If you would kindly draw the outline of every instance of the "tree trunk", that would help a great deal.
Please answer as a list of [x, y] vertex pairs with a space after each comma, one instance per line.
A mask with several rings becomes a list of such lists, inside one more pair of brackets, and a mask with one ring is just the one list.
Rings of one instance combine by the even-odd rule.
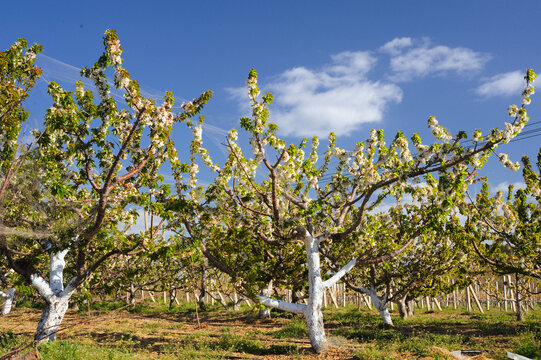
[[413, 317], [414, 315], [415, 301], [413, 300], [407, 300], [406, 302], [408, 314], [408, 317]]
[[198, 300], [198, 305], [201, 311], [203, 312], [207, 311], [207, 309], [204, 300], [206, 293], [205, 279], [206, 277], [206, 268], [204, 267], [203, 266], [202, 271], [200, 287], [200, 292]]
[[387, 301], [382, 301], [377, 294], [376, 290], [374, 288], [370, 288], [372, 289], [369, 289], [369, 294], [371, 298], [374, 305], [379, 312], [383, 322], [385, 326], [393, 326], [393, 323], [387, 305]]
[[50, 299], [43, 312], [37, 327], [34, 339], [40, 343], [44, 342], [56, 340], [57, 327], [62, 323], [63, 318], [68, 308], [69, 300], [71, 294], [68, 295], [61, 297], [54, 296]]
[[176, 297], [177, 296], [175, 287], [174, 289], [172, 286], [169, 290], [169, 309], [171, 310], [173, 306], [174, 303], [178, 301]]
[[324, 329], [322, 309], [323, 303], [324, 291], [334, 284], [355, 266], [356, 262], [355, 258], [326, 281], [322, 281], [321, 273], [319, 249], [319, 243], [322, 239], [320, 237], [314, 238], [310, 232], [302, 228], [307, 259], [309, 292], [307, 304], [296, 304], [263, 296], [258, 296], [261, 303], [267, 306], [274, 307], [286, 311], [305, 315], [311, 345], [313, 350], [317, 353], [321, 353], [328, 349], [328, 345]]
[[306, 319], [309, 336], [312, 347], [316, 353], [321, 353], [327, 350], [328, 346], [324, 329], [323, 314], [322, 315], [323, 295], [325, 290], [321, 276], [319, 248], [319, 242], [307, 232], [304, 240], [305, 244], [305, 250], [307, 255], [309, 290], [309, 297], [305, 315]]
[[235, 311], [239, 311], [240, 309], [240, 303], [237, 292], [236, 293], [236, 289], [233, 294], [233, 299], [232, 297], [233, 303], [233, 310]]
[[31, 275], [31, 286], [35, 288], [46, 303], [46, 306], [39, 321], [34, 339], [40, 343], [46, 342], [50, 340], [55, 340], [58, 326], [60, 325], [68, 308], [69, 301], [75, 289], [76, 278], [72, 278], [64, 290], [63, 273], [65, 265], [64, 258], [68, 251], [67, 249], [59, 252], [50, 254], [50, 265], [49, 282], [37, 274]]
[[14, 302], [15, 294], [15, 289], [13, 288], [9, 288], [7, 292], [8, 293], [1, 293], [2, 297], [5, 299], [4, 303], [2, 307], [1, 315], [6, 315], [10, 313]]
[[[260, 295], [266, 297], [270, 297], [272, 294], [273, 281], [271, 280], [268, 284], [266, 288], [262, 289]], [[271, 316], [271, 311], [269, 307], [265, 307], [265, 308], [259, 310], [259, 319], [263, 319], [272, 317]]]
[[519, 284], [519, 277], [518, 273], [516, 274], [515, 275], [515, 291], [516, 311], [516, 316], [518, 321], [524, 321], [525, 318], [524, 313], [522, 309], [521, 302]]
[[409, 313], [408, 308], [406, 297], [404, 297], [397, 300], [397, 304], [399, 312], [401, 319], [405, 319], [408, 318]]
[[136, 291], [137, 290], [134, 285], [133, 282], [130, 282], [129, 295], [129, 299], [128, 303], [130, 306], [134, 306], [135, 305]]

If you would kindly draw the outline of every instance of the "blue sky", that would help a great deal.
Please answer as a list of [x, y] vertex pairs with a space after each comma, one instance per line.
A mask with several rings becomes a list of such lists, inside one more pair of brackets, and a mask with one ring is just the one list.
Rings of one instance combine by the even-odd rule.
[[[275, 104], [271, 109], [272, 119], [280, 125], [282, 135], [295, 142], [302, 136], [323, 135], [332, 130], [338, 134], [338, 142], [343, 147], [352, 149], [355, 142], [367, 138], [370, 128], [384, 128], [390, 140], [398, 129], [409, 135], [418, 131], [426, 142], [432, 141], [425, 123], [431, 114], [452, 131], [481, 129], [485, 132], [510, 120], [506, 113], [508, 105], [520, 102], [521, 75], [528, 66], [541, 73], [540, 25], [541, 1], [322, 1], [308, 1], [119, 1], [110, 3], [62, 1], [3, 2], [3, 20], [0, 26], [0, 48], [5, 49], [19, 37], [42, 44], [44, 51], [40, 61], [45, 71], [44, 79], [59, 81], [68, 89], [78, 75], [77, 68], [92, 65], [103, 50], [101, 37], [106, 29], [117, 29], [124, 50], [125, 66], [149, 94], [160, 97], [165, 90], [173, 90], [177, 99], [191, 99], [206, 89], [214, 91], [214, 98], [204, 111], [208, 125], [203, 137], [218, 160], [222, 156], [218, 145], [228, 129], [238, 126], [238, 118], [244, 114], [247, 99], [242, 88], [251, 66], [259, 71], [261, 88], [275, 93]], [[499, 147], [498, 152], [507, 152], [515, 162], [524, 154], [534, 158], [541, 143], [541, 135]], [[34, 123], [39, 125], [48, 102], [44, 81], [34, 90], [28, 105]], [[494, 158], [484, 173], [495, 186], [522, 180], [519, 174], [503, 169]], [[541, 94], [535, 94], [529, 109], [532, 124], [525, 131], [541, 128]], [[177, 143], [183, 139], [183, 134], [177, 133]]]

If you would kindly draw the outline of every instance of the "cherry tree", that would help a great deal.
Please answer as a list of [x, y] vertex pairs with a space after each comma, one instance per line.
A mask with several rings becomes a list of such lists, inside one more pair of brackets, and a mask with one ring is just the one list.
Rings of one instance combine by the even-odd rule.
[[[413, 315], [412, 301], [420, 296], [434, 296], [450, 292], [456, 288], [468, 284], [476, 273], [470, 270], [471, 263], [467, 252], [463, 251], [461, 244], [456, 237], [461, 226], [458, 217], [452, 212], [438, 224], [423, 231], [407, 249], [398, 255], [397, 250], [401, 244], [396, 240], [404, 230], [404, 223], [415, 224], [415, 218], [404, 214], [400, 220], [395, 218], [397, 210], [395, 206], [386, 214], [376, 214], [388, 220], [383, 223], [366, 222], [373, 225], [365, 226], [365, 233], [352, 246], [370, 247], [362, 251], [366, 254], [374, 253], [389, 254], [379, 264], [374, 262], [366, 266], [358, 266], [344, 280], [348, 287], [355, 291], [369, 295], [386, 325], [393, 325], [387, 304], [393, 302], [397, 304], [402, 319]], [[341, 258], [340, 254], [353, 252], [341, 250], [331, 259], [334, 263]], [[439, 202], [434, 201], [431, 213], [437, 215]], [[410, 210], [416, 206], [409, 204]]]
[[[187, 121], [193, 132], [193, 139], [191, 145], [191, 158], [189, 163], [178, 164], [173, 171], [177, 193], [166, 201], [165, 212], [160, 215], [167, 219], [167, 228], [176, 233], [177, 238], [187, 245], [191, 244], [194, 249], [198, 249], [208, 265], [220, 271], [228, 277], [234, 291], [253, 299], [259, 294], [269, 294], [274, 290], [292, 289], [293, 295], [304, 292], [305, 284], [301, 277], [295, 276], [306, 272], [302, 258], [302, 253], [295, 244], [288, 244], [278, 249], [275, 244], [262, 241], [258, 231], [254, 231], [250, 222], [243, 221], [246, 214], [245, 210], [234, 198], [234, 193], [230, 188], [223, 192], [220, 184], [212, 184], [206, 188], [198, 183], [199, 166], [196, 162], [200, 156], [203, 163], [222, 177], [227, 177], [227, 166], [222, 169], [213, 163], [208, 152], [202, 145], [203, 116], [197, 122]], [[267, 309], [261, 309], [260, 316], [265, 317], [271, 316]], [[235, 298], [233, 303], [237, 304], [241, 299]]]
[[[93, 90], [85, 88], [81, 80], [75, 84], [75, 92], [67, 91], [52, 81], [47, 88], [54, 104], [47, 110], [43, 131], [34, 134], [38, 144], [35, 155], [31, 160], [35, 166], [40, 191], [34, 193], [36, 202], [45, 210], [38, 208], [17, 215], [30, 215], [32, 221], [26, 226], [34, 230], [41, 229], [41, 233], [31, 238], [21, 231], [11, 236], [5, 236], [1, 246], [1, 251], [10, 267], [22, 276], [39, 294], [46, 304], [36, 332], [36, 340], [45, 341], [55, 339], [58, 326], [62, 321], [72, 295], [101, 264], [120, 253], [127, 253], [142, 245], [142, 237], [127, 233], [121, 229], [134, 223], [137, 216], [136, 205], [144, 205], [150, 191], [168, 192], [168, 187], [161, 182], [160, 167], [167, 160], [174, 162], [179, 159], [172, 157], [170, 138], [173, 125], [196, 114], [212, 95], [208, 91], [193, 101], [183, 105], [175, 112], [173, 94], [167, 91], [161, 106], [141, 95], [139, 85], [123, 66], [122, 51], [116, 31], [107, 30], [104, 37], [105, 51], [92, 67], [82, 69], [81, 75], [92, 81], [98, 96], [95, 102]], [[125, 106], [118, 105], [111, 93], [107, 73], [114, 74], [114, 87], [124, 93]], [[49, 265], [47, 281], [41, 265], [47, 261]], [[71, 278], [65, 284], [64, 275], [67, 262], [72, 265], [66, 269]], [[12, 218], [16, 213], [11, 210]]]
[[[338, 246], [354, 237], [358, 231], [366, 226], [366, 216], [380, 204], [386, 196], [398, 197], [406, 193], [414, 194], [427, 190], [413, 183], [430, 174], [437, 174], [437, 189], [445, 195], [440, 207], [449, 212], [466, 189], [474, 168], [480, 167], [499, 144], [507, 142], [520, 132], [528, 120], [524, 106], [517, 110], [518, 117], [502, 129], [493, 129], [483, 139], [479, 129], [473, 133], [474, 148], [465, 148], [459, 142], [467, 136], [463, 131], [453, 136], [431, 116], [427, 123], [437, 141], [430, 145], [424, 144], [416, 133], [412, 138], [415, 154], [410, 151], [408, 141], [400, 131], [390, 144], [386, 145], [383, 130], [372, 130], [367, 140], [358, 143], [352, 152], [336, 146], [335, 136], [331, 133], [322, 162], [318, 162], [319, 156], [319, 140], [313, 137], [309, 153], [305, 155], [306, 139], [298, 145], [288, 145], [276, 135], [277, 126], [269, 121], [269, 106], [273, 98], [269, 92], [261, 96], [257, 83], [257, 73], [252, 69], [248, 77], [247, 84], [253, 115], [241, 119], [241, 128], [246, 131], [251, 147], [251, 156], [245, 155], [239, 142], [237, 130], [230, 131], [228, 138], [229, 157], [222, 167], [213, 164], [207, 151], [201, 145], [199, 151], [206, 165], [215, 169], [218, 173], [209, 195], [222, 192], [228, 195], [245, 211], [240, 221], [262, 242], [278, 246], [294, 243], [303, 243], [306, 267], [308, 271], [308, 304], [296, 304], [264, 296], [258, 297], [264, 305], [305, 315], [311, 344], [318, 354], [327, 348], [322, 311], [323, 291], [334, 284], [356, 266], [378, 260], [359, 252], [353, 253], [346, 263], [325, 280], [326, 264], [319, 258], [322, 248]], [[411, 230], [398, 239], [404, 248], [410, 246], [433, 221], [439, 221], [428, 213], [419, 219], [419, 228]], [[535, 75], [529, 70], [527, 76], [528, 88]], [[332, 164], [335, 170], [328, 171]]]
[[[18, 200], [16, 196], [22, 192], [17, 190], [17, 183], [25, 182], [18, 174], [26, 156], [33, 145], [23, 146], [21, 138], [24, 134], [22, 127], [29, 114], [23, 107], [23, 103], [32, 88], [41, 74], [41, 69], [34, 65], [36, 57], [42, 50], [41, 45], [35, 44], [29, 47], [28, 42], [24, 39], [19, 39], [6, 50], [0, 53], [0, 244], [4, 242], [6, 238], [12, 231], [8, 219], [9, 203]], [[4, 301], [2, 308], [2, 315], [8, 314], [11, 310], [15, 295], [15, 289], [12, 279], [12, 275], [2, 257], [0, 259], [0, 285], [6, 288], [5, 292], [0, 290], [0, 296]]]
[[[515, 274], [515, 294], [517, 305], [517, 318], [523, 321], [523, 314], [520, 307], [520, 290], [521, 278], [541, 279], [541, 235], [539, 231], [541, 224], [541, 149], [540, 147], [535, 170], [527, 156], [522, 157], [523, 169], [524, 187], [515, 190], [513, 185], [509, 186], [506, 198], [501, 191], [491, 196], [488, 183], [484, 183], [482, 189], [472, 201], [464, 205], [468, 216], [466, 224], [467, 231], [466, 244], [478, 257], [485, 264], [494, 272], [501, 275]], [[507, 157], [503, 155], [499, 157], [505, 164]], [[512, 166], [515, 170], [518, 165]]]

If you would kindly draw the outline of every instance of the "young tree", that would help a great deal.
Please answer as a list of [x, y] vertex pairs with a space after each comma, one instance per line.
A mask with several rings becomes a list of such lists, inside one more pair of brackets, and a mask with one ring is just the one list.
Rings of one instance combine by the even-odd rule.
[[[38, 136], [38, 148], [34, 160], [40, 192], [34, 193], [39, 207], [17, 215], [28, 215], [32, 220], [26, 227], [44, 229], [31, 239], [21, 232], [4, 238], [0, 248], [10, 267], [25, 278], [47, 303], [37, 328], [36, 340], [55, 340], [57, 329], [68, 307], [68, 301], [75, 290], [85, 282], [98, 266], [117, 254], [126, 253], [141, 245], [140, 237], [134, 234], [128, 235], [120, 228], [134, 223], [137, 214], [133, 204], [145, 204], [149, 191], [169, 191], [165, 184], [158, 188], [161, 180], [160, 167], [168, 159], [173, 162], [179, 159], [169, 157], [171, 150], [168, 141], [174, 124], [195, 115], [212, 95], [208, 91], [189, 104], [183, 104], [181, 112], [173, 113], [173, 93], [167, 92], [161, 107], [141, 95], [138, 82], [132, 79], [122, 63], [120, 42], [115, 31], [107, 30], [104, 37], [105, 52], [92, 67], [83, 69], [80, 74], [93, 81], [99, 98], [98, 103], [94, 102], [93, 92], [77, 81], [74, 94], [61, 88], [57, 83], [50, 83], [48, 91], [54, 103], [47, 111], [43, 131]], [[114, 86], [124, 92], [126, 106], [121, 108], [110, 93], [110, 87], [106, 71], [114, 72]], [[65, 285], [64, 274], [67, 259], [73, 262], [69, 269], [72, 278]], [[40, 268], [47, 257], [49, 263], [48, 280], [43, 276]], [[11, 211], [11, 220], [17, 214]]]
[[[474, 149], [464, 148], [459, 142], [467, 135], [463, 131], [452, 137], [432, 116], [427, 122], [437, 140], [433, 145], [423, 145], [417, 133], [411, 138], [418, 154], [412, 155], [406, 138], [400, 131], [388, 148], [385, 143], [383, 131], [372, 130], [367, 142], [360, 142], [351, 153], [335, 145], [335, 136], [331, 134], [322, 165], [317, 167], [319, 140], [313, 139], [310, 154], [305, 156], [306, 139], [298, 146], [292, 145], [286, 146], [285, 141], [276, 136], [277, 125], [268, 123], [268, 106], [272, 100], [272, 95], [268, 93], [259, 98], [260, 91], [257, 85], [257, 73], [251, 69], [247, 83], [248, 91], [252, 106], [252, 118], [241, 118], [241, 127], [249, 134], [253, 157], [245, 157], [237, 140], [237, 131], [231, 131], [228, 138], [229, 158], [220, 170], [210, 194], [221, 192], [228, 194], [244, 210], [243, 225], [249, 228], [260, 241], [275, 245], [282, 245], [295, 241], [303, 242], [308, 273], [308, 304], [295, 304], [262, 296], [258, 297], [264, 305], [305, 315], [311, 343], [314, 350], [319, 353], [327, 348], [322, 315], [323, 291], [335, 283], [356, 265], [378, 261], [378, 258], [365, 258], [362, 253], [354, 253], [345, 265], [325, 281], [320, 258], [321, 247], [339, 246], [366, 225], [366, 217], [387, 195], [394, 196], [418, 191], [411, 182], [431, 173], [438, 173], [437, 188], [447, 195], [440, 206], [448, 212], [466, 188], [473, 167], [480, 167], [499, 143], [510, 141], [528, 121], [524, 107], [520, 108], [520, 116], [503, 130], [493, 129], [483, 141], [478, 130], [474, 134]], [[429, 216], [418, 219], [421, 226], [398, 239], [404, 248], [410, 245], [434, 219]], [[331, 161], [335, 166], [329, 181], [325, 181]], [[207, 152], [201, 151], [205, 163], [213, 166]], [[534, 72], [528, 71], [528, 87]]]
[[[345, 280], [346, 284], [352, 289], [370, 296], [385, 325], [393, 325], [387, 304], [394, 301], [398, 306], [401, 318], [405, 318], [413, 315], [412, 301], [420, 296], [434, 296], [450, 292], [456, 288], [470, 283], [474, 273], [466, 269], [469, 265], [468, 256], [463, 250], [460, 243], [456, 238], [457, 228], [461, 227], [457, 216], [450, 214], [439, 226], [427, 229], [419, 236], [415, 240], [406, 251], [388, 259], [380, 264], [372, 264], [368, 267], [356, 267]], [[366, 226], [367, 233], [362, 240], [356, 243], [360, 247], [366, 243], [372, 242], [377, 250], [364, 250], [379, 253], [389, 253], [400, 245], [395, 242], [403, 222], [415, 221], [412, 217], [405, 216], [401, 222], [391, 219], [386, 223], [375, 226]], [[438, 201], [433, 204], [439, 206]], [[391, 215], [394, 209], [390, 209]]]

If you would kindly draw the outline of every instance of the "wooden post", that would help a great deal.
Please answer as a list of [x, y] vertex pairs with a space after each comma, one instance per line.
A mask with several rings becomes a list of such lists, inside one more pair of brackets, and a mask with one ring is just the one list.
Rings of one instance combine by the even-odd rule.
[[482, 313], [484, 314], [484, 311], [481, 305], [475, 292], [471, 287], [470, 285], [470, 290], [473, 297], [475, 301], [477, 306], [481, 312]]
[[372, 307], [372, 306], [370, 297], [364, 294], [363, 293], [362, 297], [365, 302], [367, 306], [371, 311]]
[[507, 292], [506, 277], [504, 274], [503, 279], [503, 285], [504, 303], [504, 309], [506, 313], [508, 310], [507, 296]]
[[222, 293], [219, 291], [218, 290], [218, 294], [221, 300], [224, 305], [227, 305], [227, 302], [226, 302], [224, 297]]
[[455, 290], [457, 289], [453, 290], [453, 306], [454, 310], [456, 310], [458, 306], [457, 301], [457, 290]]
[[436, 297], [433, 297], [432, 299], [434, 303], [437, 307], [440, 310], [438, 311], [442, 311], [442, 309], [439, 302]]
[[336, 293], [334, 292], [329, 288], [329, 292], [332, 302], [334, 305], [337, 310], [339, 306], [338, 305], [336, 297]]

